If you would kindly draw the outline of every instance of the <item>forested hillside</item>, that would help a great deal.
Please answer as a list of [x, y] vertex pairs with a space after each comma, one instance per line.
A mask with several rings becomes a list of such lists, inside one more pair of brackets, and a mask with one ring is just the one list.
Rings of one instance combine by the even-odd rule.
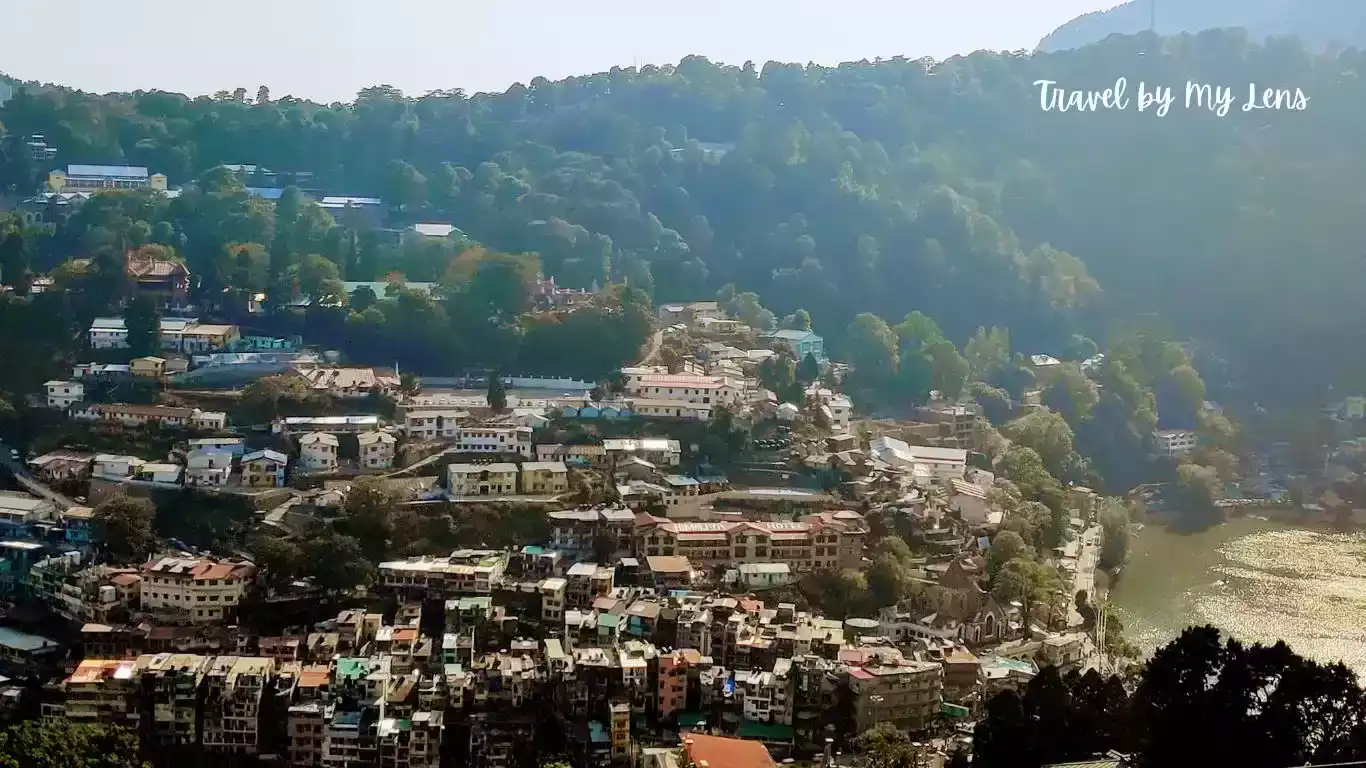
[[[1366, 118], [1362, 53], [1314, 54], [1292, 40], [1250, 45], [1241, 32], [1220, 31], [1158, 42], [1145, 36], [1117, 38], [1081, 50], [1029, 56], [977, 54], [940, 63], [902, 59], [829, 68], [777, 64], [721, 66], [693, 57], [674, 67], [629, 69], [471, 96], [455, 91], [410, 98], [383, 86], [363, 92], [352, 105], [318, 105], [245, 92], [192, 100], [161, 92], [98, 96], [47, 88], [18, 95], [0, 114], [12, 137], [42, 132], [60, 151], [58, 162], [136, 163], [168, 174], [173, 185], [188, 183], [219, 163], [254, 163], [280, 171], [311, 171], [327, 193], [382, 196], [398, 221], [450, 221], [475, 240], [507, 253], [536, 252], [545, 271], [574, 287], [621, 277], [665, 300], [711, 297], [726, 282], [757, 293], [778, 317], [804, 307], [837, 353], [852, 318], [867, 311], [896, 322], [915, 309], [933, 318], [959, 346], [980, 326], [1009, 328], [1014, 350], [1061, 354], [1075, 331], [1101, 340], [1142, 313], [1157, 313], [1181, 336], [1194, 337], [1224, 354], [1259, 399], [1319, 396], [1330, 382], [1347, 383], [1366, 371], [1361, 356], [1341, 353], [1366, 341], [1366, 308], [1355, 296], [1366, 275], [1362, 132]], [[1119, 77], [1182, 88], [1187, 80], [1234, 85], [1242, 98], [1248, 83], [1302, 88], [1312, 98], [1307, 112], [1235, 112], [1223, 118], [1179, 107], [1163, 118], [1134, 111], [1043, 113], [1034, 81], [1045, 77], [1072, 88], [1109, 86]], [[11, 151], [0, 182], [23, 191], [39, 172]], [[344, 279], [371, 279], [378, 266], [339, 259]], [[222, 244], [200, 241], [186, 259], [214, 261]], [[438, 261], [406, 271], [410, 280], [441, 278]]]
[[1059, 51], [1091, 44], [1114, 34], [1128, 35], [1147, 30], [1155, 23], [1155, 32], [1165, 35], [1199, 32], [1222, 27], [1246, 28], [1255, 40], [1276, 35], [1296, 35], [1310, 45], [1321, 48], [1331, 43], [1360, 46], [1366, 39], [1366, 5], [1356, 0], [1152, 0], [1130, 0], [1112, 8], [1085, 14], [1070, 21], [1045, 37], [1037, 47], [1043, 51]]

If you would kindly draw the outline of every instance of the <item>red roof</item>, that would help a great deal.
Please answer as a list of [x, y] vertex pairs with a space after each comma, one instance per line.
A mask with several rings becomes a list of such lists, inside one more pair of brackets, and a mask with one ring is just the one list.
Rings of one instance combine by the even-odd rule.
[[756, 741], [689, 733], [685, 738], [685, 748], [692, 763], [700, 765], [704, 760], [709, 768], [775, 768], [776, 764], [763, 744]]

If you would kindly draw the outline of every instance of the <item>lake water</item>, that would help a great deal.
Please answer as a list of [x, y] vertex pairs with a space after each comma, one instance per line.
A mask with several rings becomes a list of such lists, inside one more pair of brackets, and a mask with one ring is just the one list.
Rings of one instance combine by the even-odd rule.
[[1177, 636], [1187, 625], [1209, 623], [1248, 641], [1272, 642], [1282, 638], [1298, 653], [1322, 661], [1342, 660], [1366, 677], [1366, 532], [1345, 532], [1304, 528], [1252, 518], [1240, 518], [1199, 534], [1174, 534], [1158, 526], [1148, 526], [1133, 538], [1130, 562], [1110, 598], [1130, 640], [1147, 652]]

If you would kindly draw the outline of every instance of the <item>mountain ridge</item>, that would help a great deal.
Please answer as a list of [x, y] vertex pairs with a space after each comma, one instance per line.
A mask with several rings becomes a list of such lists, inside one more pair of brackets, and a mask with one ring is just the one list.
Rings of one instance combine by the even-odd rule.
[[1081, 15], [1059, 27], [1041, 40], [1036, 49], [1042, 52], [1055, 52], [1092, 44], [1114, 34], [1133, 34], [1147, 30], [1155, 23], [1154, 31], [1163, 36], [1199, 32], [1215, 28], [1234, 27], [1246, 29], [1252, 39], [1259, 40], [1278, 35], [1296, 35], [1312, 47], [1323, 48], [1332, 43], [1359, 46], [1366, 44], [1366, 3], [1343, 0], [1184, 0], [1179, 4], [1157, 2], [1153, 0], [1131, 0], [1115, 7]]

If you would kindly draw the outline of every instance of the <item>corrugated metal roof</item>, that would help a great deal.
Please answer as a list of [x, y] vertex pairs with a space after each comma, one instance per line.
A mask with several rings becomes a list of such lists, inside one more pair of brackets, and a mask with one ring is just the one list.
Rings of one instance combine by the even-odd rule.
[[149, 175], [148, 168], [142, 167], [93, 165], [68, 165], [67, 176], [146, 179]]

